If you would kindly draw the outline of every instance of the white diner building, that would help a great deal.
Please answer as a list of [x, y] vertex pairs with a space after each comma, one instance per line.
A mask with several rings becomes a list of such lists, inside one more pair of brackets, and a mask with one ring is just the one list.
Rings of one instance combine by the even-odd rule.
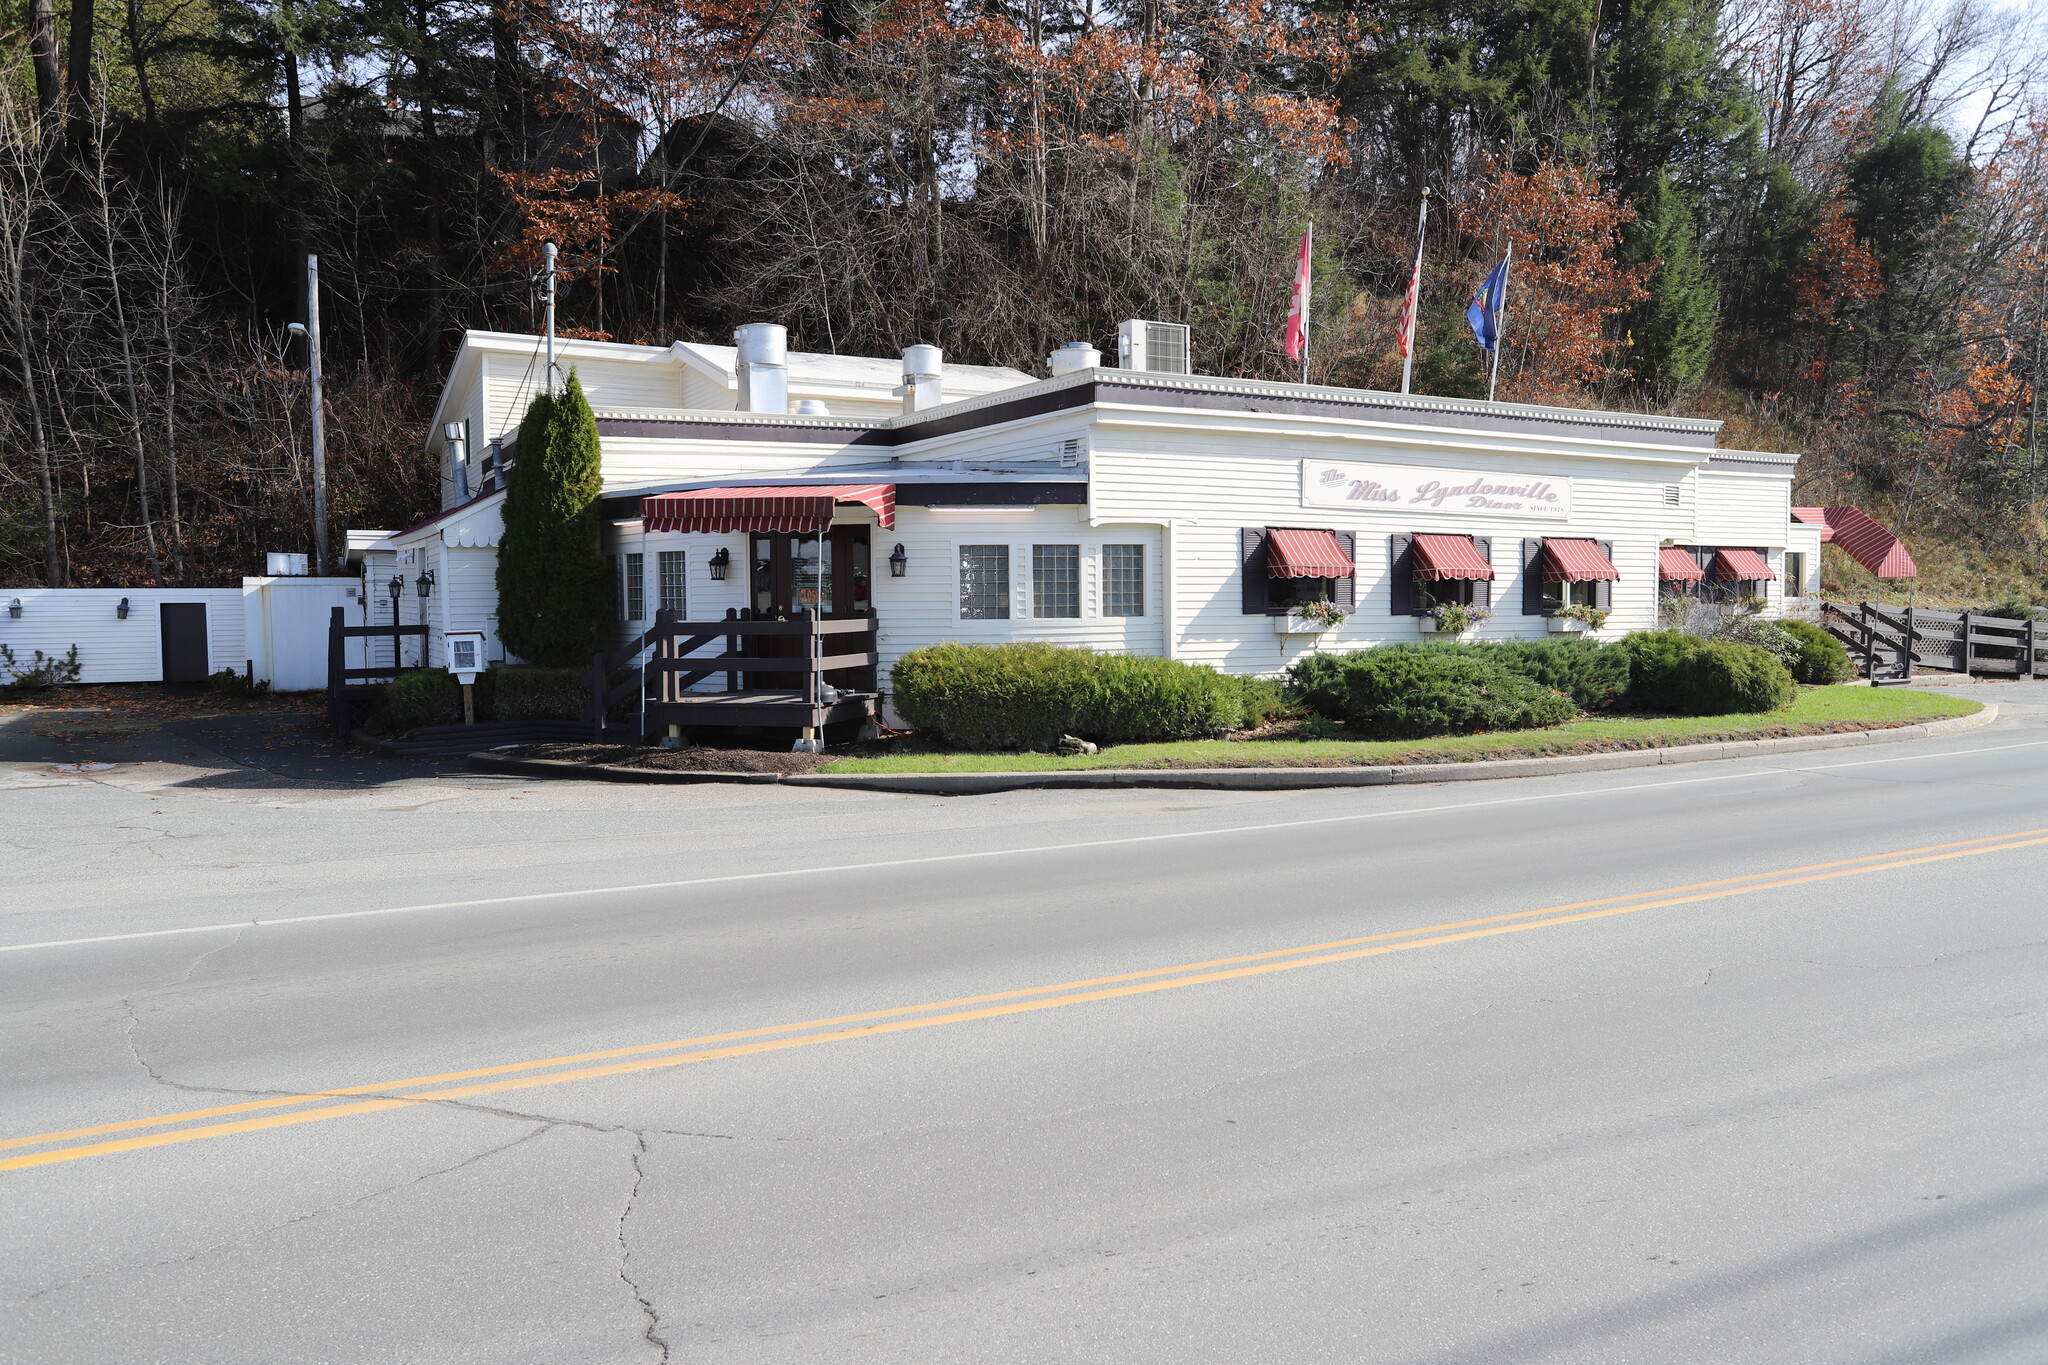
[[[1432, 397], [1188, 374], [1185, 329], [1135, 322], [1124, 326], [1118, 367], [1084, 344], [1056, 351], [1043, 378], [1008, 368], [947, 365], [935, 347], [909, 347], [902, 360], [787, 353], [779, 326], [742, 327], [733, 346], [557, 342], [558, 375], [574, 369], [595, 411], [602, 440], [605, 543], [620, 572], [620, 640], [640, 632], [664, 606], [700, 622], [743, 608], [767, 616], [822, 606], [827, 616], [874, 611], [883, 688], [895, 657], [932, 642], [1038, 640], [1205, 663], [1233, 673], [1275, 674], [1304, 654], [1421, 638], [1435, 623], [1429, 608], [1450, 601], [1491, 611], [1464, 639], [1526, 638], [1586, 625], [1553, 618], [1568, 603], [1609, 611], [1601, 636], [1654, 627], [1663, 593], [1753, 595], [1772, 612], [1817, 590], [1823, 523], [1795, 516], [1790, 494], [1797, 456], [1718, 448], [1716, 421]], [[539, 337], [471, 331], [456, 356], [427, 441], [441, 462], [443, 511], [406, 531], [352, 535], [374, 621], [419, 619], [435, 652], [444, 630], [483, 630], [489, 660], [501, 661], [493, 580], [504, 464], [543, 369]], [[1348, 611], [1328, 630], [1288, 609], [1324, 597]]]

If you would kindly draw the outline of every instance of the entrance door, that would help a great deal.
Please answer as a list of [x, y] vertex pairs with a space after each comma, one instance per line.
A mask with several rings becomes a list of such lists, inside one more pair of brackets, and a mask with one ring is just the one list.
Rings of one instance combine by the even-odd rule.
[[[869, 527], [856, 525], [829, 528], [824, 534], [822, 563], [819, 536], [753, 532], [750, 545], [750, 603], [755, 619], [790, 620], [797, 611], [821, 611], [825, 620], [846, 619], [865, 614], [870, 604], [870, 550]], [[799, 637], [756, 637], [754, 652], [771, 657], [799, 656], [803, 645]], [[867, 670], [836, 670], [825, 677], [830, 684], [848, 690], [871, 690], [874, 683]], [[751, 675], [749, 688], [786, 688], [793, 685], [792, 675]]]
[[162, 679], [166, 682], [204, 682], [209, 675], [206, 607], [204, 603], [160, 603], [160, 630], [162, 661]]

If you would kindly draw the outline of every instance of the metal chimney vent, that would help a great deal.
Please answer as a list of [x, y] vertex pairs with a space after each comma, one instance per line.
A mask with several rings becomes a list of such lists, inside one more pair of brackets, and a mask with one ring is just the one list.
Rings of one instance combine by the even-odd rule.
[[1190, 328], [1185, 325], [1143, 320], [1128, 320], [1119, 326], [1119, 356], [1123, 368], [1173, 374], [1190, 374]]

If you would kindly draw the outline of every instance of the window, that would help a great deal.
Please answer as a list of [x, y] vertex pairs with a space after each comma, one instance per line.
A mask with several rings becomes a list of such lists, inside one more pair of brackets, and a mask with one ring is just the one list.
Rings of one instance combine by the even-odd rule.
[[1080, 548], [1078, 544], [1033, 545], [1032, 565], [1033, 614], [1040, 618], [1078, 618], [1080, 614]]
[[1267, 585], [1267, 601], [1269, 611], [1283, 612], [1313, 602], [1335, 600], [1336, 578], [1290, 577], [1269, 579]]
[[959, 546], [960, 602], [960, 617], [965, 620], [1006, 619], [1010, 618], [1010, 580], [1009, 547], [1006, 543]]
[[1416, 579], [1414, 592], [1417, 606], [1423, 610], [1442, 605], [1456, 604], [1469, 606], [1474, 604], [1476, 579]]
[[1102, 615], [1109, 617], [1142, 617], [1145, 613], [1145, 547], [1141, 544], [1111, 544], [1102, 546]]
[[1806, 565], [1807, 555], [1803, 552], [1787, 552], [1784, 557], [1784, 574], [1785, 594], [1789, 597], [1799, 597], [1807, 594], [1807, 570]]
[[645, 617], [644, 594], [644, 555], [639, 553], [630, 553], [621, 556], [623, 569], [623, 587], [621, 605], [623, 620], [638, 621]]
[[1542, 606], [1547, 613], [1568, 606], [1598, 607], [1598, 581], [1577, 581], [1573, 582], [1543, 582], [1542, 587]]
[[658, 553], [658, 575], [659, 609], [673, 612], [680, 617], [687, 617], [687, 598], [684, 551], [663, 551]]

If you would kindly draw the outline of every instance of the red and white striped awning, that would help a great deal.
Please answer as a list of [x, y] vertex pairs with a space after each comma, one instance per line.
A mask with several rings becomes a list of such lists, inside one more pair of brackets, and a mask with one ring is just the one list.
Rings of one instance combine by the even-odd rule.
[[813, 534], [830, 525], [836, 504], [859, 504], [875, 510], [882, 528], [893, 528], [897, 486], [888, 484], [798, 486], [726, 487], [691, 490], [643, 497], [641, 507], [646, 529], [651, 532], [719, 532], [752, 531]]
[[1716, 551], [1712, 566], [1712, 576], [1718, 581], [1751, 581], [1774, 580], [1777, 576], [1760, 553], [1753, 549], [1743, 548], [1723, 548]]
[[1414, 577], [1419, 580], [1491, 580], [1495, 577], [1493, 567], [1479, 554], [1471, 535], [1425, 534], [1415, 534], [1413, 541]]
[[1542, 576], [1545, 582], [1616, 581], [1622, 576], [1593, 539], [1567, 538], [1545, 538], [1543, 543]]
[[1659, 561], [1660, 580], [1667, 582], [1696, 583], [1706, 578], [1706, 572], [1689, 551], [1678, 547], [1661, 547]]
[[1821, 539], [1824, 544], [1834, 539], [1834, 528], [1829, 524], [1826, 509], [1815, 507], [1792, 507], [1790, 511], [1792, 520], [1800, 523], [1819, 526], [1821, 530]]
[[1270, 578], [1330, 578], [1355, 576], [1355, 565], [1332, 530], [1269, 528], [1267, 544], [1267, 571]]
[[1835, 543], [1879, 579], [1917, 578], [1917, 566], [1897, 536], [1855, 507], [1842, 506], [1825, 508], [1826, 523], [1833, 529]]

